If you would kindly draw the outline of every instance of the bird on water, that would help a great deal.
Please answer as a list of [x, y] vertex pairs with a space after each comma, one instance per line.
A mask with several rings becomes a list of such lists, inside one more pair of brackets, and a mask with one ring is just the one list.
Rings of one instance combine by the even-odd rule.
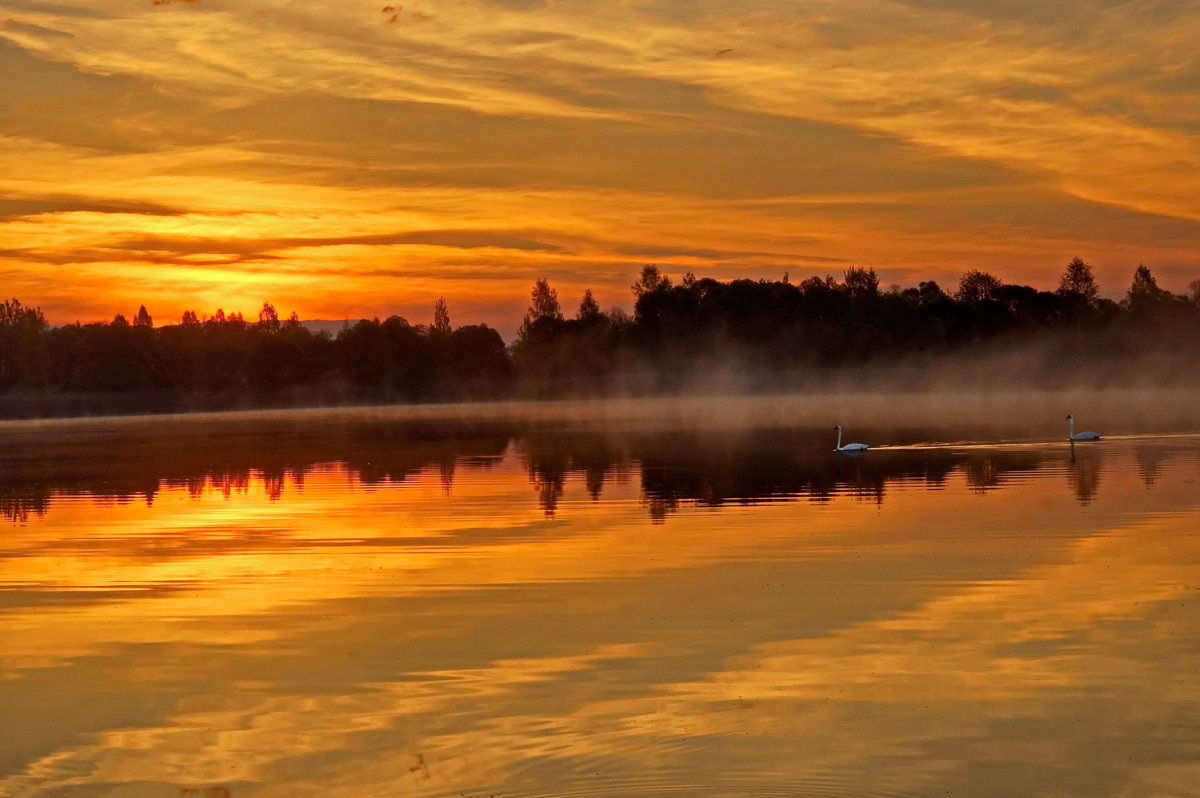
[[833, 428], [838, 432], [837, 441], [835, 445], [835, 451], [849, 453], [864, 452], [868, 449], [868, 445], [863, 443], [849, 443], [843, 446], [841, 443], [842, 437], [842, 429], [841, 425], [837, 425]]
[[1068, 422], [1068, 439], [1073, 442], [1086, 441], [1094, 441], [1101, 439], [1101, 433], [1089, 430], [1076, 433], [1074, 431], [1074, 414], [1068, 414], [1066, 418]]

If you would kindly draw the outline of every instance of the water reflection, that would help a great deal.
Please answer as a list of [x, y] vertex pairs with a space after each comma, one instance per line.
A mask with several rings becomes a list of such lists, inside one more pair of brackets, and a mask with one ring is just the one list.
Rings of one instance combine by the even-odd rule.
[[216, 796], [507, 795], [891, 795], [1052, 796], [1186, 795], [1197, 780], [1200, 554], [1196, 440], [1112, 441], [1071, 453], [1061, 445], [900, 446], [851, 460], [812, 446], [802, 430], [723, 435], [642, 431], [619, 434], [493, 426], [395, 427], [333, 423], [316, 427], [95, 430], [11, 440], [1, 456], [3, 501], [17, 513], [0, 550], [0, 796]]
[[[593, 501], [601, 497], [607, 485], [639, 480], [642, 504], [651, 518], [660, 522], [684, 503], [717, 508], [725, 504], [802, 499], [820, 505], [841, 494], [882, 505], [892, 485], [916, 484], [935, 490], [959, 472], [973, 491], [987, 494], [1018, 474], [1067, 465], [1073, 492], [1083, 505], [1096, 498], [1104, 468], [1104, 446], [900, 447], [882, 448], [862, 457], [837, 456], [828, 451], [821, 433], [795, 429], [710, 433], [682, 432], [602, 433], [481, 425], [436, 425], [337, 423], [317, 427], [275, 426], [161, 425], [147, 429], [89, 430], [82, 434], [11, 432], [0, 459], [0, 514], [16, 525], [46, 514], [58, 496], [86, 496], [117, 502], [142, 501], [150, 507], [161, 490], [183, 488], [194, 498], [213, 493], [225, 497], [261, 488], [272, 502], [282, 498], [286, 489], [303, 491], [307, 476], [321, 468], [340, 463], [354, 484], [369, 488], [399, 485], [433, 469], [445, 494], [451, 495], [459, 472], [493, 468], [510, 455], [520, 459], [544, 516], [554, 519], [567, 482], [580, 479]], [[1164, 464], [1183, 450], [1182, 444], [1146, 442], [1135, 446], [1137, 468], [1146, 487], [1154, 484]]]
[[1072, 453], [1070, 475], [1070, 480], [1075, 496], [1082, 505], [1087, 505], [1095, 498], [1098, 493], [1104, 455], [1102, 449], [1095, 447], [1091, 447], [1081, 455], [1076, 453], [1076, 446], [1072, 443]]
[[118, 502], [143, 501], [150, 507], [161, 489], [185, 488], [194, 498], [213, 493], [227, 497], [246, 492], [257, 482], [273, 502], [282, 498], [286, 485], [302, 491], [307, 475], [326, 463], [343, 463], [355, 482], [364, 486], [398, 485], [431, 467], [437, 467], [446, 492], [452, 489], [456, 465], [484, 469], [499, 461], [510, 441], [510, 434], [464, 427], [447, 428], [345, 423], [317, 427], [276, 424], [183, 424], [157, 421], [144, 428], [125, 426], [27, 432], [10, 431], [0, 461], [0, 504], [7, 518], [19, 523], [47, 512], [55, 496], [89, 496]]
[[1136, 458], [1138, 466], [1138, 470], [1144, 484], [1148, 487], [1153, 486], [1160, 476], [1164, 462], [1172, 456], [1169, 448], [1161, 444], [1152, 442], [1138, 445], [1136, 449]]

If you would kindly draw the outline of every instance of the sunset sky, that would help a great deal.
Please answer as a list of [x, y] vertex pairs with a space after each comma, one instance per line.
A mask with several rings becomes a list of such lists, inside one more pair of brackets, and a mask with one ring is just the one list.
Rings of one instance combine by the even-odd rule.
[[52, 323], [106, 319], [146, 303], [158, 323], [170, 323], [185, 309], [254, 312], [265, 299], [310, 319], [399, 314], [427, 324], [435, 297], [447, 296], [454, 325], [486, 321], [511, 335], [536, 277], [549, 277], [570, 313], [588, 286], [605, 307], [630, 305], [629, 285], [643, 263], [716, 278], [839, 275], [850, 264], [876, 267], [884, 286], [934, 278], [948, 288], [967, 267], [991, 270], [1006, 280], [1050, 288], [1075, 254], [1093, 263], [1104, 295], [1122, 296], [1139, 261], [1151, 267], [1161, 286], [1181, 293], [1200, 273], [1200, 3], [1193, 0], [804, 0], [607, 0], [402, 0], [0, 0], [0, 293], [43, 308]]

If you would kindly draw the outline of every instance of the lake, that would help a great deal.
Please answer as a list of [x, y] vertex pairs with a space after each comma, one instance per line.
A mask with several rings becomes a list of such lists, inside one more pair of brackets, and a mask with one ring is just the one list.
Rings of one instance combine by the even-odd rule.
[[0, 619], [0, 796], [257, 798], [271, 796], [799, 796], [1196, 796], [1200, 777], [1200, 436], [1177, 430], [1120, 429], [1096, 444], [1068, 446], [1063, 422], [991, 438], [900, 425], [847, 428], [848, 438], [878, 445], [862, 457], [834, 454], [832, 424], [596, 424], [569, 417], [333, 412], [0, 425]]

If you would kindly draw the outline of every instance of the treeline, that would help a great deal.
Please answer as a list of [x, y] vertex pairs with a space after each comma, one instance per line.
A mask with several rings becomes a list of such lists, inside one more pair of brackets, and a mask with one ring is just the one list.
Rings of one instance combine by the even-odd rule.
[[439, 302], [434, 325], [411, 325], [402, 318], [357, 322], [334, 337], [306, 329], [295, 314], [282, 322], [272, 304], [265, 302], [255, 321], [219, 310], [202, 321], [194, 311], [186, 311], [179, 323], [156, 327], [144, 305], [130, 322], [120, 314], [111, 322], [49, 327], [40, 311], [10, 299], [0, 306], [0, 390], [64, 394], [136, 394], [160, 397], [169, 409], [267, 405], [277, 403], [466, 399], [493, 396], [508, 384], [510, 363], [506, 347], [498, 333], [482, 324], [451, 329], [444, 301]]
[[584, 394], [601, 385], [653, 391], [726, 384], [750, 390], [795, 387], [847, 372], [847, 367], [878, 366], [895, 374], [921, 366], [969, 366], [973, 360], [991, 362], [998, 352], [1023, 355], [1022, 373], [996, 376], [1053, 379], [1082, 375], [1156, 354], [1169, 360], [1200, 355], [1200, 279], [1190, 284], [1190, 296], [1177, 296], [1159, 287], [1149, 268], [1139, 264], [1125, 298], [1119, 302], [1101, 297], [1090, 265], [1077, 257], [1067, 265], [1054, 292], [1004, 282], [994, 275], [976, 270], [966, 272], [951, 293], [931, 280], [910, 288], [882, 290], [874, 269], [849, 268], [841, 278], [815, 276], [799, 282], [739, 279], [727, 282], [687, 274], [677, 284], [654, 266], [646, 266], [632, 288], [636, 301], [632, 318], [618, 311], [602, 314], [588, 291], [573, 319], [565, 318], [555, 292], [544, 279], [534, 286], [532, 301], [512, 350], [514, 371], [524, 392], [552, 394], [569, 388]]
[[910, 288], [883, 290], [873, 269], [850, 268], [839, 278], [814, 276], [800, 282], [740, 279], [726, 282], [687, 274], [677, 282], [654, 266], [645, 266], [633, 286], [634, 313], [603, 311], [588, 290], [570, 318], [547, 280], [536, 281], [522, 326], [510, 346], [486, 324], [452, 328], [445, 299], [436, 302], [432, 324], [412, 324], [397, 316], [356, 322], [334, 336], [307, 330], [294, 313], [284, 321], [268, 302], [253, 320], [219, 310], [206, 319], [188, 310], [177, 323], [157, 326], [143, 305], [130, 321], [119, 315], [109, 322], [50, 327], [40, 311], [11, 298], [0, 304], [0, 392], [36, 400], [67, 396], [161, 396], [163, 409], [377, 401], [434, 401], [648, 392], [686, 388], [717, 372], [743, 375], [742, 389], [782, 388], [855, 366], [898, 363], [916, 357], [932, 361], [1015, 345], [1024, 352], [1036, 343], [1046, 355], [1046, 376], [1094, 369], [1099, 362], [1165, 352], [1187, 358], [1200, 353], [1200, 281], [1193, 282], [1186, 297], [1159, 288], [1149, 269], [1139, 265], [1123, 300], [1102, 299], [1089, 265], [1076, 257], [1066, 267], [1054, 292], [1008, 283], [987, 272], [968, 271], [950, 293], [931, 280]]

